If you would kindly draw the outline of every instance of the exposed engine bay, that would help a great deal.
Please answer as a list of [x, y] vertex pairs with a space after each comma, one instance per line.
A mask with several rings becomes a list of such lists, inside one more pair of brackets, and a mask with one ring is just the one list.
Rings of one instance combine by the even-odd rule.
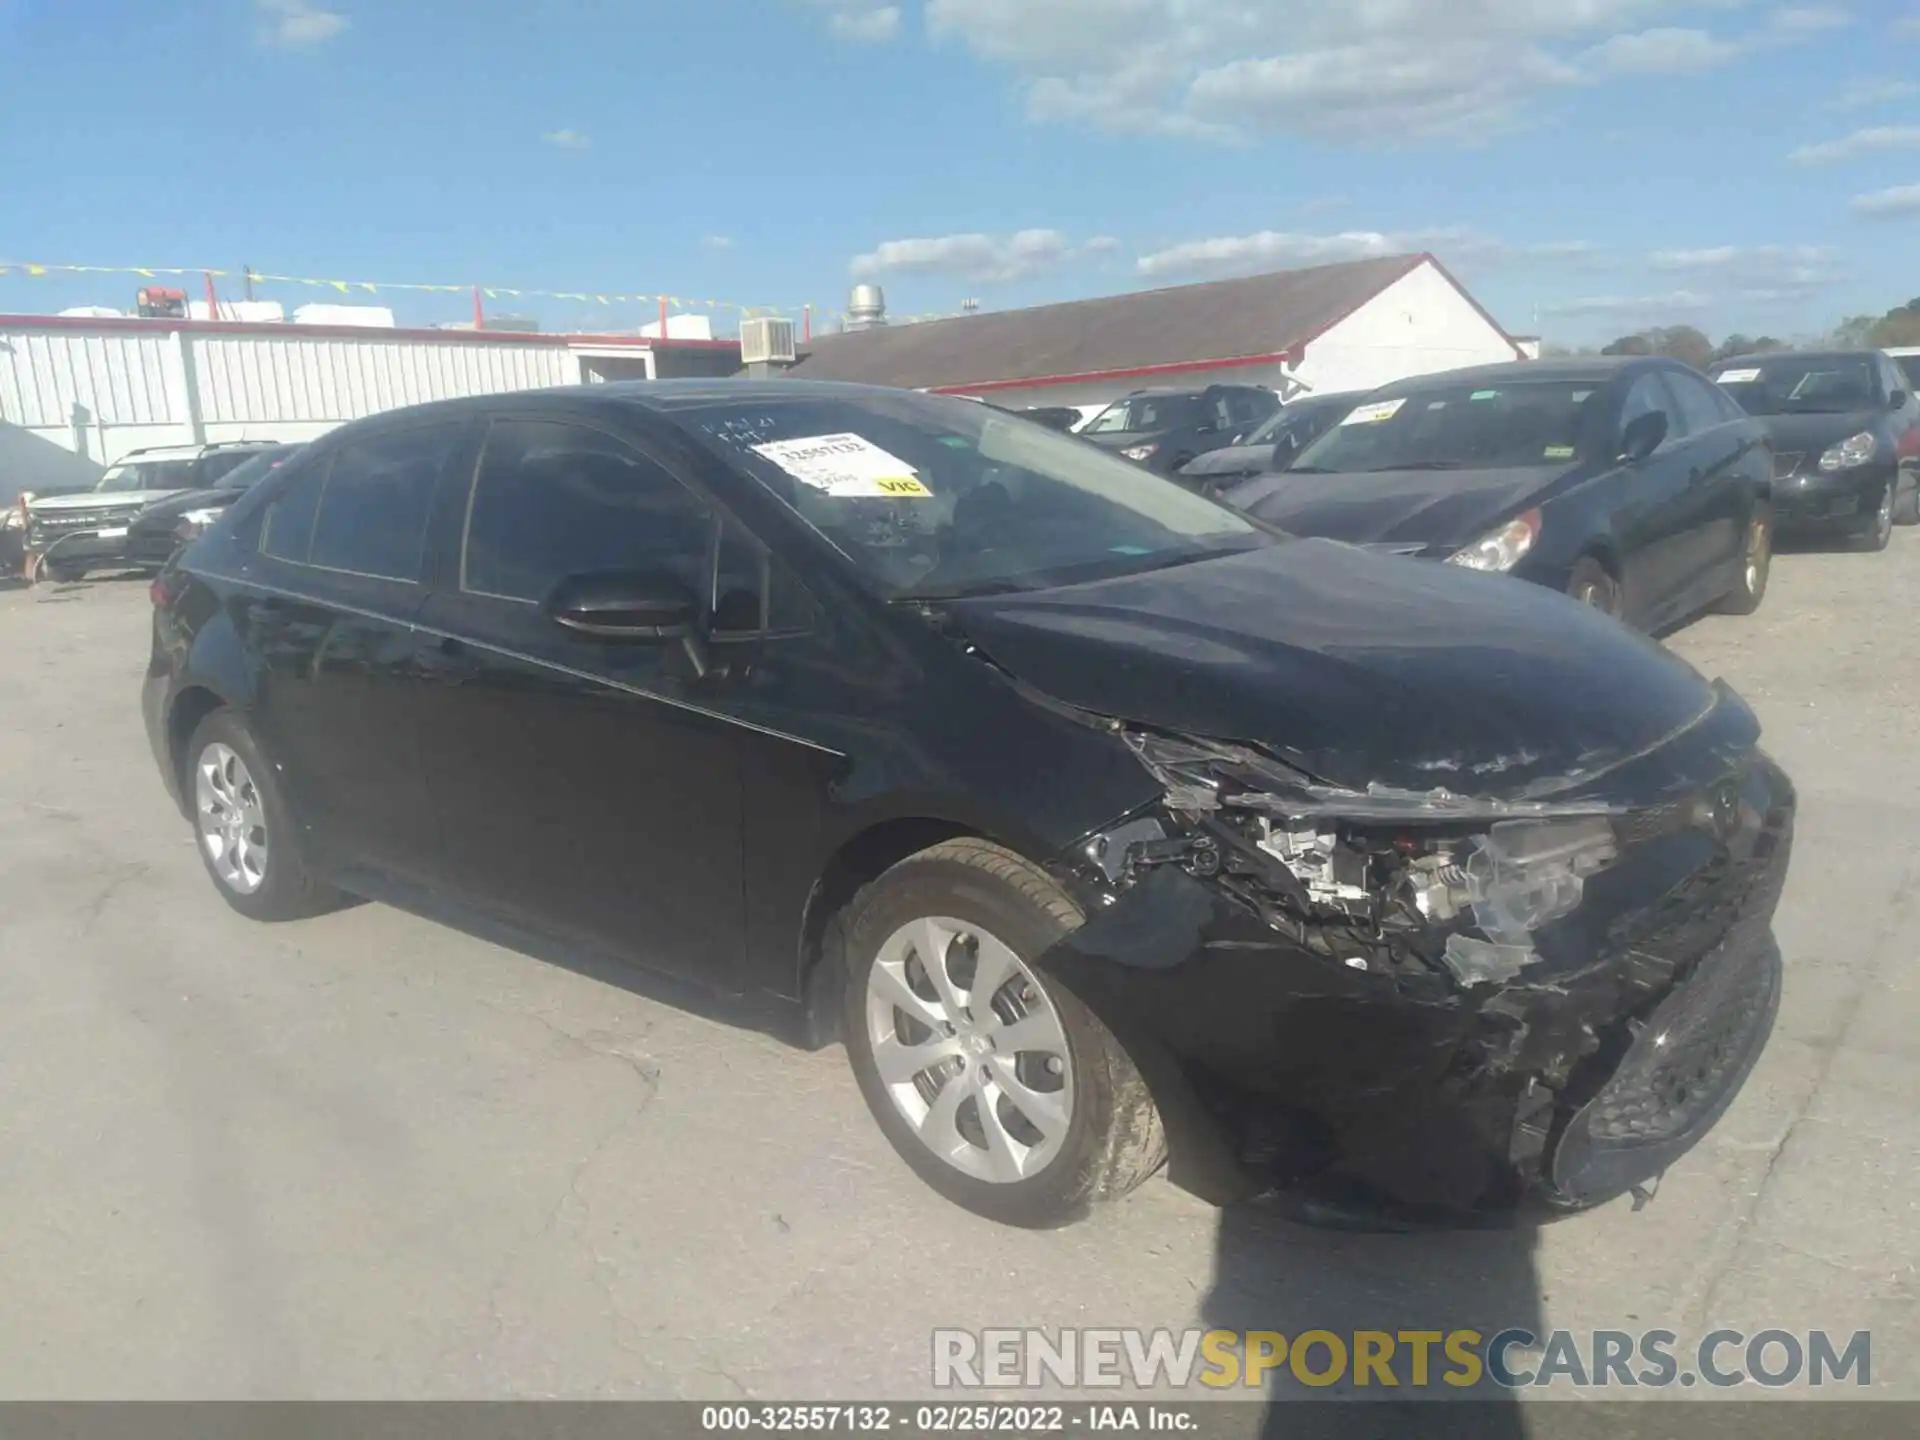
[[1490, 806], [1441, 791], [1424, 796], [1354, 795], [1345, 807], [1316, 796], [1304, 780], [1254, 752], [1129, 732], [1126, 743], [1166, 788], [1165, 819], [1139, 819], [1096, 840], [1089, 854], [1110, 883], [1122, 884], [1145, 868], [1173, 864], [1223, 887], [1295, 943], [1357, 971], [1449, 974], [1462, 986], [1509, 981], [1538, 960], [1532, 933], [1580, 905], [1586, 880], [1614, 862], [1620, 853], [1610, 817], [1590, 806], [1559, 814], [1544, 806]]

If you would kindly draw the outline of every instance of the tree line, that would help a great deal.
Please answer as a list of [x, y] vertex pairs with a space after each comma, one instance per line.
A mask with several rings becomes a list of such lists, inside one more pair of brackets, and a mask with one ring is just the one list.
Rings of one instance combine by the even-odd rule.
[[[1737, 331], [1716, 344], [1706, 333], [1691, 325], [1656, 326], [1619, 337], [1598, 350], [1603, 355], [1662, 355], [1701, 368], [1735, 356], [1795, 348], [1790, 342], [1769, 335], [1751, 336]], [[1879, 315], [1849, 315], [1825, 335], [1800, 343], [1845, 348], [1920, 346], [1920, 296]], [[1556, 348], [1557, 353], [1581, 353], [1562, 349]]]

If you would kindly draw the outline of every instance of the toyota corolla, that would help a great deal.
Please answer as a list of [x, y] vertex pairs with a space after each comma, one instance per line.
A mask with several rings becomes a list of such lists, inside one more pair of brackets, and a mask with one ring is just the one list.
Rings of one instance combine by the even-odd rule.
[[1770, 921], [1788, 863], [1795, 799], [1746, 705], [1643, 638], [1568, 599], [1490, 575], [1287, 536], [1095, 448], [986, 406], [904, 392], [784, 380], [611, 385], [427, 405], [343, 427], [257, 483], [160, 574], [143, 708], [155, 756], [220, 896], [263, 922], [313, 915], [352, 893], [489, 919], [591, 955], [779, 1001], [803, 1044], [843, 1042], [872, 1116], [906, 1163], [951, 1200], [1011, 1224], [1057, 1225], [1133, 1188], [1184, 1147], [1231, 1155], [1262, 1185], [1435, 1218], [1589, 1205], [1644, 1184], [1702, 1136], [1736, 1093], [1770, 1032], [1782, 971]]

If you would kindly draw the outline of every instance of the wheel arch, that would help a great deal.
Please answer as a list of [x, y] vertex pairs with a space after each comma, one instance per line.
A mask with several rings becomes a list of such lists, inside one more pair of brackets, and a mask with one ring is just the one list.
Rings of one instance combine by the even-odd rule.
[[166, 736], [168, 756], [184, 805], [190, 803], [186, 798], [191, 792], [187, 770], [187, 746], [194, 732], [207, 716], [222, 708], [231, 708], [228, 698], [212, 687], [199, 682], [183, 687], [172, 700], [166, 719]]

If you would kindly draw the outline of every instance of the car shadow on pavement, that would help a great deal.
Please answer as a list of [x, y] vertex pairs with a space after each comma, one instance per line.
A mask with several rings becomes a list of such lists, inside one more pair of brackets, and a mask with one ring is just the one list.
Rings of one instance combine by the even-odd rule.
[[[1201, 1303], [1203, 1324], [1235, 1333], [1272, 1332], [1285, 1337], [1286, 1353], [1257, 1389], [1216, 1394], [1264, 1395], [1266, 1409], [1259, 1433], [1302, 1440], [1379, 1440], [1400, 1435], [1502, 1440], [1528, 1435], [1523, 1408], [1477, 1364], [1469, 1368], [1447, 1354], [1447, 1340], [1463, 1330], [1477, 1332], [1476, 1355], [1495, 1334], [1515, 1328], [1542, 1335], [1542, 1312], [1534, 1263], [1535, 1233], [1531, 1228], [1373, 1232], [1298, 1223], [1270, 1201], [1234, 1204], [1221, 1212], [1212, 1287]], [[1388, 1388], [1376, 1366], [1365, 1384], [1356, 1384], [1356, 1334], [1364, 1336], [1398, 1383]], [[1424, 1385], [1414, 1357], [1426, 1352]]]

